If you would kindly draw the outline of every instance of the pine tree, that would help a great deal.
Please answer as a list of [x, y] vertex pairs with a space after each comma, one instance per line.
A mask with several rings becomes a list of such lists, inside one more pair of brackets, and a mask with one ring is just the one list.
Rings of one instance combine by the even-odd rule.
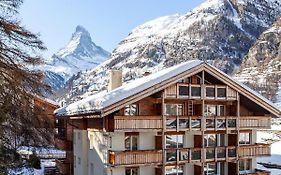
[[21, 145], [46, 145], [49, 143], [51, 134], [48, 130], [41, 128], [36, 128], [33, 124], [45, 117], [42, 117], [43, 113], [39, 110], [35, 110], [33, 102], [34, 95], [41, 95], [50, 89], [43, 82], [43, 73], [35, 69], [36, 66], [43, 63], [39, 53], [46, 49], [36, 33], [34, 34], [23, 27], [17, 18], [19, 6], [24, 2], [21, 0], [0, 0], [0, 174], [7, 174], [7, 169], [19, 166], [22, 162], [16, 150]]

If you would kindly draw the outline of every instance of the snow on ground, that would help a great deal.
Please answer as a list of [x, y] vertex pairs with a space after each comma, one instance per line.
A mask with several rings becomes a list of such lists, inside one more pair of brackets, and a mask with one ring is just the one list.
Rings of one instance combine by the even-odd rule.
[[53, 159], [44, 159], [46, 160], [41, 160], [41, 169], [27, 168], [26, 167], [22, 168], [21, 168], [10, 170], [8, 174], [11, 175], [44, 175], [44, 171], [45, 167], [54, 167], [55, 165], [55, 160]]

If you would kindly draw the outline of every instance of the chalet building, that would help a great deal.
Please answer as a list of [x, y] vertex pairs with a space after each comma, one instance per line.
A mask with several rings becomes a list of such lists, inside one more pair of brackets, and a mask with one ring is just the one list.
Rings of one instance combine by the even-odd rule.
[[269, 129], [271, 125], [271, 117], [280, 117], [280, 111], [269, 101], [244, 85], [235, 81], [230, 77], [214, 67], [204, 62], [197, 60], [193, 60], [166, 69], [122, 85], [122, 77], [119, 71], [111, 71], [110, 76], [109, 89], [59, 109], [55, 111], [59, 128], [60, 136], [57, 140], [59, 146], [67, 151], [66, 159], [57, 161], [57, 165], [62, 174], [89, 175], [215, 175], [239, 175], [243, 174], [260, 175], [267, 175], [271, 173], [256, 169], [256, 157], [270, 155], [270, 145], [257, 143], [257, 129]]

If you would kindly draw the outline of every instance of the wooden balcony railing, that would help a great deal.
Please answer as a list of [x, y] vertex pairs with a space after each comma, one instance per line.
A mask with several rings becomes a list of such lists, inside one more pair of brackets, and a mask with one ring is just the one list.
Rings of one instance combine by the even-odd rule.
[[247, 157], [256, 156], [254, 157], [263, 156], [269, 156], [271, 154], [270, 145], [268, 144], [258, 144], [254, 145], [240, 145], [239, 148], [239, 157]]
[[[238, 147], [236, 146], [214, 147], [202, 148], [190, 148], [168, 149], [164, 150], [164, 156], [168, 164], [177, 162], [182, 163], [209, 162], [214, 161], [233, 160], [237, 158], [237, 150], [239, 150], [238, 154], [239, 157], [260, 156], [266, 156], [270, 154], [270, 146], [265, 144], [258, 144], [254, 145], [247, 145]], [[163, 152], [162, 150], [137, 150], [133, 151], [109, 151], [109, 164], [113, 166], [126, 166], [130, 165], [134, 166], [138, 165], [155, 164], [162, 164]]]
[[139, 150], [137, 151], [114, 151], [116, 152], [110, 151], [109, 154], [109, 163], [113, 166], [130, 165], [134, 165], [153, 164], [158, 164], [162, 163], [162, 151], [160, 150], [149, 150], [141, 151], [143, 150]]
[[[224, 117], [224, 116], [211, 117], [191, 116], [193, 117], [187, 116], [166, 116], [166, 130], [175, 130], [179, 131], [192, 130], [200, 130], [203, 128], [207, 130], [217, 130], [236, 129], [239, 123], [239, 127], [243, 129], [260, 128], [266, 129], [271, 127], [271, 118], [264, 116], [241, 116], [238, 124], [237, 121], [237, 117], [231, 116]], [[123, 131], [130, 130], [128, 131], [139, 130], [148, 130], [146, 129], [155, 130], [162, 130], [162, 116], [115, 116], [114, 121], [114, 129], [118, 131], [118, 130]]]
[[271, 117], [261, 116], [244, 116], [246, 117], [241, 116], [240, 119], [239, 124], [240, 128], [253, 128], [266, 129], [270, 129], [271, 127]]

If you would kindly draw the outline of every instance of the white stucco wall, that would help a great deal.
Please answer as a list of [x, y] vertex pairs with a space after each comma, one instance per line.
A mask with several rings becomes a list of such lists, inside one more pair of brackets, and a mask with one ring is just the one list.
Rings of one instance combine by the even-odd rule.
[[184, 174], [187, 175], [193, 175], [194, 173], [194, 165], [189, 163], [186, 163], [184, 167]]
[[[75, 142], [73, 145], [73, 152], [76, 160], [75, 161], [74, 171], [74, 175], [88, 174], [88, 147], [89, 143], [87, 131], [86, 130], [82, 130], [74, 129]], [[77, 136], [80, 135], [80, 138]], [[80, 160], [80, 165], [79, 162], [79, 158]]]
[[257, 142], [257, 130], [255, 129], [253, 130], [252, 131], [252, 144], [258, 143]]
[[154, 175], [155, 173], [155, 168], [151, 166], [141, 166], [139, 169], [140, 175]]
[[107, 174], [110, 175], [125, 175], [125, 168], [123, 167], [119, 167], [121, 168], [113, 168], [112, 170], [112, 174]]
[[118, 151], [123, 151], [125, 148], [125, 133], [121, 132], [114, 132], [116, 133], [111, 133], [111, 143], [112, 147], [111, 150]]
[[184, 147], [186, 148], [190, 148], [194, 147], [194, 137], [195, 133], [187, 131], [185, 132], [184, 141]]
[[139, 135], [139, 141], [138, 145], [139, 143], [138, 149], [143, 150], [150, 150], [155, 149], [155, 136], [158, 134], [155, 132], [140, 132]]
[[[106, 170], [105, 163], [107, 163], [107, 138], [108, 137], [104, 136], [103, 132], [89, 131], [88, 134], [88, 138], [90, 141], [90, 143], [88, 149], [88, 162], [89, 160], [88, 169], [89, 175], [103, 175]], [[91, 163], [93, 166], [93, 174], [91, 174]]]

